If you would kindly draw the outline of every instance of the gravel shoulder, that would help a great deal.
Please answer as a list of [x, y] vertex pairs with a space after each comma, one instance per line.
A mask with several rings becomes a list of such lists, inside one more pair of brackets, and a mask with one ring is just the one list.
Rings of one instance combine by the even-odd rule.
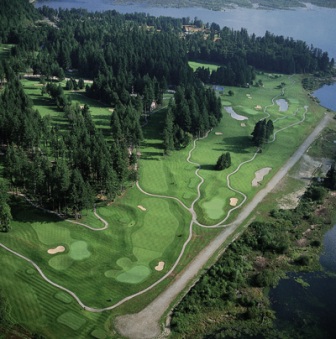
[[308, 137], [278, 172], [274, 175], [265, 188], [258, 192], [252, 200], [243, 208], [235, 221], [229, 225], [206, 247], [201, 251], [181, 274], [179, 274], [166, 290], [162, 293], [151, 303], [139, 313], [116, 317], [115, 325], [120, 334], [128, 338], [135, 339], [157, 338], [161, 335], [162, 329], [159, 322], [162, 316], [176, 298], [187, 286], [228, 237], [235, 232], [239, 225], [246, 220], [251, 213], [270, 191], [272, 191], [280, 181], [303, 155], [312, 143], [319, 135], [331, 119], [331, 115], [326, 113], [324, 117]]

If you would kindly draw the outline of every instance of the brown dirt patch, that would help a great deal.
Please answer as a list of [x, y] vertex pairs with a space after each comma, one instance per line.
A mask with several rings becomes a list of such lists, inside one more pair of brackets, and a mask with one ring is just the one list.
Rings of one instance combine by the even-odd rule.
[[254, 265], [257, 269], [264, 269], [267, 265], [267, 260], [266, 258], [261, 256], [257, 256], [255, 260]]
[[309, 241], [305, 238], [302, 238], [296, 241], [297, 246], [302, 247], [303, 247], [307, 246], [308, 242]]

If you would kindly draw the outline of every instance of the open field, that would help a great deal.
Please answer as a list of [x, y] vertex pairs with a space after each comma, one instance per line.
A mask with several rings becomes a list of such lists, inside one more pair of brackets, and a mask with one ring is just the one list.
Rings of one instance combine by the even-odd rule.
[[205, 63], [190, 61], [189, 60], [189, 65], [194, 71], [198, 68], [200, 67], [204, 67], [205, 69], [209, 69], [210, 72], [214, 70], [217, 70], [220, 66], [221, 65], [217, 65]]
[[[225, 93], [220, 95], [224, 106], [228, 102], [235, 112], [248, 118], [242, 125], [223, 110], [223, 118], [219, 126], [205, 138], [196, 142], [196, 148], [191, 154], [191, 163], [186, 161], [192, 145], [167, 157], [162, 153], [160, 132], [165, 111], [161, 110], [150, 116], [149, 123], [144, 130], [145, 140], [141, 146], [140, 173], [140, 189], [158, 196], [148, 196], [135, 186], [109, 206], [97, 206], [97, 212], [110, 225], [105, 230], [95, 231], [59, 219], [47, 213], [34, 209], [21, 198], [15, 200], [13, 208], [14, 219], [11, 232], [1, 235], [1, 243], [34, 261], [49, 279], [74, 292], [84, 304], [94, 308], [104, 308], [112, 306], [124, 298], [148, 287], [170, 271], [189, 235], [189, 226], [191, 219], [189, 208], [194, 204], [198, 226], [194, 224], [192, 237], [180, 262], [175, 271], [153, 290], [117, 308], [111, 312], [93, 313], [83, 309], [70, 295], [45, 282], [31, 264], [0, 248], [3, 270], [0, 282], [13, 307], [13, 317], [19, 322], [31, 329], [43, 332], [49, 338], [79, 337], [86, 338], [93, 333], [118, 337], [111, 332], [111, 324], [114, 316], [140, 310], [169, 284], [177, 272], [181, 271], [190, 261], [219, 231], [205, 228], [217, 224], [222, 226], [233, 220], [239, 213], [239, 208], [225, 221], [229, 211], [240, 206], [245, 200], [249, 200], [262, 188], [293, 153], [321, 118], [325, 111], [311, 100], [301, 88], [299, 76], [277, 78], [262, 73], [257, 79], [261, 78], [265, 87], [238, 88], [225, 88]], [[252, 145], [250, 135], [256, 122], [269, 116], [274, 122], [276, 136], [274, 141], [264, 146], [263, 153], [255, 154], [256, 148]], [[27, 92], [42, 115], [50, 114], [54, 122], [65, 123], [61, 113], [42, 96], [38, 81], [24, 79], [23, 83]], [[103, 128], [109, 124], [110, 111], [95, 101], [91, 101], [82, 95], [71, 93], [72, 99], [82, 105], [87, 103], [98, 126]], [[232, 166], [224, 171], [215, 171], [214, 166], [219, 155], [225, 152], [231, 152]], [[92, 211], [83, 211], [81, 222], [98, 230], [104, 225], [95, 217]], [[256, 172], [268, 166], [271, 170], [256, 187], [251, 186]], [[278, 96], [288, 102], [288, 111], [282, 112], [272, 99]], [[202, 168], [199, 173], [204, 180], [198, 200], [197, 187], [202, 180], [194, 174], [199, 163]], [[49, 254], [48, 249], [64, 246], [64, 252]], [[287, 83], [283, 95], [278, 87], [281, 82]], [[155, 269], [160, 262], [164, 262], [163, 271]], [[237, 206], [229, 205], [232, 198], [237, 199]], [[231, 89], [235, 96], [225, 94]], [[263, 109], [254, 109], [259, 104]], [[167, 195], [179, 200], [168, 199]]]

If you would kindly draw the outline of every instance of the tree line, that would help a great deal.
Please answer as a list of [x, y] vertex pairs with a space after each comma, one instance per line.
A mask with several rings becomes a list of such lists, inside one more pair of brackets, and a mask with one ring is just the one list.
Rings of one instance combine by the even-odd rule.
[[246, 29], [236, 31], [227, 27], [220, 29], [218, 25], [211, 25], [209, 28], [208, 38], [205, 38], [205, 32], [200, 32], [186, 36], [186, 40], [189, 60], [201, 61], [222, 65], [219, 69], [211, 72], [205, 68], [200, 68], [196, 71], [200, 79], [206, 83], [216, 83], [227, 85], [246, 86], [247, 83], [252, 84], [255, 77], [253, 68], [259, 69], [270, 72], [276, 72], [288, 74], [301, 73], [330, 72], [334, 66], [334, 59], [329, 58], [328, 53], [312, 46], [308, 46], [306, 42], [302, 41], [275, 35], [267, 31], [263, 37], [257, 37], [255, 34], [249, 35]]

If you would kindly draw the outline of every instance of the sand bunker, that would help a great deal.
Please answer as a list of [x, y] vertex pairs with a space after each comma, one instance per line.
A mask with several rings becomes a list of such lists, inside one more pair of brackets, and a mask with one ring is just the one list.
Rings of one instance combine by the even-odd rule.
[[162, 271], [164, 267], [165, 263], [162, 261], [160, 261], [156, 267], [155, 265], [155, 270], [160, 271]]
[[279, 107], [279, 112], [286, 112], [288, 109], [288, 102], [284, 99], [279, 99], [275, 101], [277, 102], [276, 103]]
[[248, 99], [252, 99], [252, 96], [250, 94], [246, 94], [246, 95]]
[[215, 135], [223, 135], [223, 133], [221, 132], [215, 132]]
[[230, 198], [230, 206], [234, 206], [233, 207], [237, 205], [238, 201], [238, 199], [236, 198]]
[[242, 126], [240, 127], [246, 127], [246, 124], [244, 123], [239, 124]]
[[254, 108], [257, 110], [261, 110], [262, 108], [262, 106], [258, 105], [257, 104]]
[[231, 106], [225, 106], [224, 108], [227, 112], [228, 113], [230, 114], [233, 119], [241, 121], [243, 120], [247, 120], [248, 118], [244, 116], [240, 115], [235, 112]]
[[272, 168], [268, 167], [261, 169], [255, 172], [255, 177], [252, 182], [252, 186], [254, 187], [258, 186], [261, 181], [263, 180], [264, 176], [265, 176], [270, 172]]
[[55, 248], [48, 249], [47, 253], [48, 252], [50, 254], [54, 254], [61, 253], [65, 251], [65, 247], [63, 246], [58, 246]]
[[136, 206], [141, 210], [144, 211], [146, 211], [146, 208], [141, 205]]

